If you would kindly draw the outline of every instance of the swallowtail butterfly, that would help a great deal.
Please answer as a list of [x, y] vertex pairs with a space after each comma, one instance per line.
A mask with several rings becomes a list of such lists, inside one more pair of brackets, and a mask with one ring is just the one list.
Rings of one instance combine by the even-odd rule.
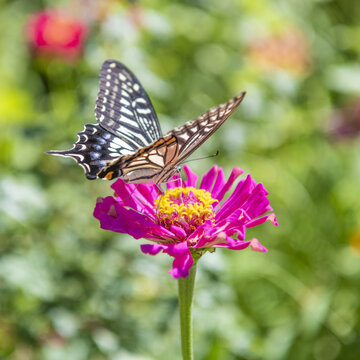
[[114, 60], [106, 60], [101, 68], [99, 90], [95, 108], [95, 116], [98, 124], [86, 124], [83, 131], [78, 134], [78, 139], [72, 149], [59, 151], [51, 150], [46, 153], [53, 155], [72, 158], [83, 168], [88, 179], [104, 178], [110, 180], [120, 176], [128, 183], [152, 183], [159, 184], [166, 181], [177, 172], [177, 166], [183, 161], [217, 130], [238, 106], [245, 95], [245, 91], [227, 102], [211, 109], [194, 120], [188, 122], [163, 136], [155, 111], [149, 98], [139, 81], [131, 71], [122, 64]]

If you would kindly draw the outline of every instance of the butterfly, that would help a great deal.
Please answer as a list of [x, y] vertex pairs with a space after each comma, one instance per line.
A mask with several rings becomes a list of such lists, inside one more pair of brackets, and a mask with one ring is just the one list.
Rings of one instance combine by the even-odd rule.
[[46, 153], [52, 155], [72, 158], [83, 168], [88, 179], [101, 178], [111, 180], [118, 177], [122, 177], [126, 183], [150, 183], [159, 184], [165, 182], [178, 171], [178, 166], [219, 128], [238, 106], [246, 95], [244, 91], [227, 102], [209, 110], [194, 120], [188, 122], [162, 136], [160, 125], [156, 113], [148, 96], [141, 84], [132, 72], [120, 62], [110, 59], [103, 63], [100, 73], [100, 84], [95, 109], [95, 117], [98, 124], [86, 124], [83, 131], [78, 134], [78, 139], [70, 150], [51, 150]]

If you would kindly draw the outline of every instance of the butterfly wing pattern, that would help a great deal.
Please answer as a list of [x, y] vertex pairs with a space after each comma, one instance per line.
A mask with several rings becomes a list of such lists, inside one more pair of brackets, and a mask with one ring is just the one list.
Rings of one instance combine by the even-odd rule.
[[151, 143], [161, 137], [161, 129], [154, 109], [149, 98], [137, 78], [122, 64], [114, 60], [106, 60], [101, 68], [99, 89], [95, 109], [95, 114], [98, 124], [86, 124], [83, 131], [78, 134], [78, 139], [72, 149], [60, 151], [52, 150], [46, 153], [53, 155], [72, 158], [83, 168], [88, 179], [96, 179], [98, 173], [106, 164], [122, 155], [129, 154]]
[[157, 184], [167, 181], [177, 170], [177, 166], [183, 161], [217, 130], [239, 105], [245, 96], [245, 91], [227, 102], [211, 109], [194, 120], [190, 121], [162, 136], [160, 126], [154, 109], [149, 98], [137, 78], [122, 64], [114, 60], [106, 60], [103, 65], [100, 74], [100, 87], [96, 103], [95, 114], [98, 124], [87, 124], [82, 132], [78, 133], [78, 139], [71, 150], [53, 151], [46, 152], [53, 155], [73, 158], [83, 168], [88, 179], [104, 178], [109, 180], [122, 176], [127, 183], [153, 183]]
[[133, 183], [160, 183], [164, 182], [177, 172], [177, 166], [193, 152], [214, 133], [239, 105], [246, 94], [242, 93], [227, 102], [211, 109], [199, 117], [171, 131], [150, 145], [140, 149], [133, 154], [121, 157], [111, 162], [98, 173], [99, 177], [110, 179], [120, 176], [124, 176], [125, 181]]

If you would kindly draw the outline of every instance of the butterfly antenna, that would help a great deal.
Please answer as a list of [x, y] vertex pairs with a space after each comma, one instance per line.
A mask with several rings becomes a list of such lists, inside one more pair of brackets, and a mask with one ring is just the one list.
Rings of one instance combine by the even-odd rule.
[[176, 167], [176, 171], [179, 175], [178, 179], [175, 179], [175, 181], [178, 180], [180, 181], [180, 186], [178, 187], [181, 187], [181, 199], [182, 203], [184, 203], [183, 192], [183, 186], [182, 186], [183, 184], [181, 176], [181, 169], [180, 167]]
[[162, 195], [164, 195], [164, 194], [166, 190], [167, 189], [163, 190], [165, 189], [162, 189], [161, 185], [164, 183], [159, 183], [161, 184], [154, 184]]
[[129, 199], [133, 194], [136, 190], [137, 188], [140, 184], [136, 184], [136, 186], [133, 190], [128, 196], [129, 197], [124, 198], [126, 199], [121, 199], [121, 202], [123, 202]]
[[181, 163], [180, 165], [181, 165], [194, 161], [202, 160], [218, 156], [219, 154], [219, 150], [217, 150], [216, 153], [213, 154], [205, 157], [198, 158], [187, 160]]

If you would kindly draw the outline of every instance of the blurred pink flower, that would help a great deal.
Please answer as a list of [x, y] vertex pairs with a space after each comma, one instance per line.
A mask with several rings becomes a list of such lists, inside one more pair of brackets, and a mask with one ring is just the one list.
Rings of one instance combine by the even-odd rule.
[[326, 132], [331, 135], [332, 138], [337, 141], [355, 139], [360, 133], [360, 100], [356, 100], [344, 108], [336, 111], [332, 114], [330, 124]]
[[52, 57], [57, 57], [70, 60], [78, 58], [81, 55], [88, 30], [87, 25], [79, 19], [60, 11], [47, 9], [33, 14], [29, 17], [25, 27], [26, 37], [32, 51], [37, 55]]
[[[249, 246], [256, 251], [267, 252], [256, 238], [245, 242], [245, 235], [246, 229], [263, 223], [268, 220], [274, 225], [278, 225], [275, 214], [264, 214], [272, 209], [267, 198], [268, 193], [262, 184], [256, 183], [249, 175], [238, 183], [231, 195], [222, 205], [220, 203], [235, 181], [244, 172], [239, 168], [234, 168], [227, 182], [222, 169], [215, 165], [203, 177], [199, 188], [196, 188], [198, 176], [185, 165], [184, 170], [188, 179], [169, 182], [165, 194], [161, 194], [157, 186], [150, 184], [143, 184], [137, 185], [127, 184], [120, 178], [112, 186], [115, 192], [114, 197], [99, 198], [94, 211], [94, 215], [100, 222], [101, 228], [121, 233], [128, 233], [136, 239], [145, 238], [155, 243], [141, 246], [142, 253], [156, 255], [161, 251], [175, 258], [170, 273], [174, 278], [187, 277], [195, 257], [199, 256], [206, 251], [212, 251], [216, 248], [226, 248], [234, 250], [242, 250]], [[178, 187], [174, 184], [181, 182], [183, 186]]]

